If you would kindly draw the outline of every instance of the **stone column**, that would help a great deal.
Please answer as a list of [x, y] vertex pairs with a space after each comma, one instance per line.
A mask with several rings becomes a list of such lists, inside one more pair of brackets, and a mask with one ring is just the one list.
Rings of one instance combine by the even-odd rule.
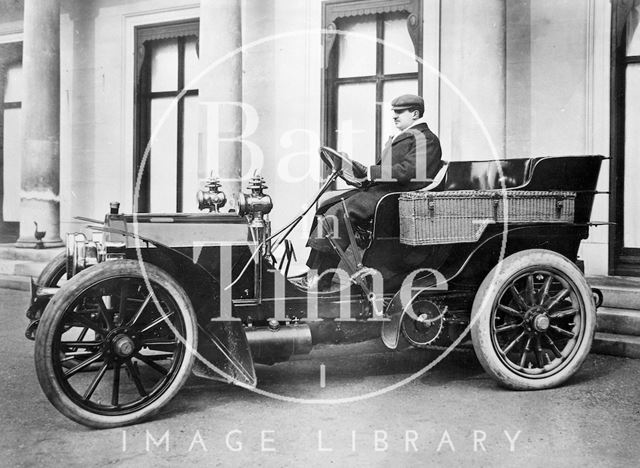
[[[225, 59], [207, 73], [199, 82], [199, 99], [207, 113], [202, 128], [205, 154], [208, 168], [220, 178], [228, 199], [227, 208], [234, 208], [233, 200], [241, 189], [242, 163], [242, 146], [240, 140], [242, 129], [242, 56], [241, 52]], [[202, 0], [200, 7], [200, 65], [203, 70], [240, 47], [242, 43], [241, 20], [241, 0]]]
[[39, 246], [50, 247], [58, 247], [63, 245], [60, 239], [59, 200], [59, 177], [60, 93], [60, 0], [24, 0], [24, 32], [23, 55], [24, 97], [22, 104], [23, 134], [22, 174], [21, 178], [20, 235], [15, 247], [27, 248], [37, 246], [34, 221], [38, 223], [38, 231], [47, 231]]
[[[441, 3], [441, 71], [445, 75], [476, 110], [493, 143], [498, 157], [505, 158], [506, 86], [506, 0], [449, 0]], [[479, 124], [466, 104], [445, 84], [441, 84], [441, 132], [445, 157], [455, 160], [492, 159], [491, 148]]]

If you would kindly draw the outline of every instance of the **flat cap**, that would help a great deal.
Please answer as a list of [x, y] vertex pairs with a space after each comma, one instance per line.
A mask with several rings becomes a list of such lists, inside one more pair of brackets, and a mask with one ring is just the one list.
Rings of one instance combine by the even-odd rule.
[[411, 94], [406, 94], [397, 97], [392, 100], [391, 103], [392, 110], [414, 109], [418, 109], [422, 114], [424, 111], [424, 100], [420, 96]]

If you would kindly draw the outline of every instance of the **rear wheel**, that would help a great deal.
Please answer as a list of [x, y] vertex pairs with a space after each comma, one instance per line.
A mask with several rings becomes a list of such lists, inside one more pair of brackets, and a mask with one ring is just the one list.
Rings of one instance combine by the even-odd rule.
[[526, 390], [550, 388], [562, 384], [577, 371], [590, 350], [595, 329], [595, 306], [590, 288], [579, 269], [562, 255], [546, 250], [526, 250], [508, 257], [493, 269], [485, 279], [477, 292], [473, 306], [471, 332], [474, 349], [485, 370], [502, 385], [509, 388]]
[[104, 428], [136, 423], [154, 414], [172, 398], [188, 378], [197, 345], [197, 325], [193, 308], [186, 293], [167, 273], [152, 265], [145, 264], [146, 274], [152, 289], [148, 289], [138, 262], [131, 260], [115, 260], [94, 266], [80, 273], [64, 284], [45, 309], [36, 335], [35, 360], [38, 379], [46, 396], [59, 411], [72, 420], [91, 427]]

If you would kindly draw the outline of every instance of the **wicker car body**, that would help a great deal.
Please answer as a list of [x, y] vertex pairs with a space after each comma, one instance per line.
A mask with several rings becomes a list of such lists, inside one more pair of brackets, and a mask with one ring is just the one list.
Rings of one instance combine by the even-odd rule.
[[[408, 195], [402, 192], [389, 194], [378, 203], [373, 223], [373, 235], [365, 253], [365, 263], [373, 267], [389, 270], [388, 274], [400, 277], [414, 269], [414, 265], [440, 270], [448, 280], [455, 282], [457, 278], [471, 287], [477, 286], [501, 258], [525, 249], [544, 248], [561, 254], [573, 262], [577, 262], [580, 242], [588, 237], [590, 221], [602, 156], [566, 156], [513, 159], [494, 161], [471, 161], [449, 162], [443, 179], [427, 193], [413, 192], [409, 196], [425, 198], [430, 195], [436, 200], [462, 199], [461, 207], [466, 210], [460, 217], [480, 225], [486, 216], [475, 216], [473, 209], [478, 202], [489, 200], [490, 216], [497, 215], [497, 219], [491, 219], [472, 242], [466, 239], [456, 240], [461, 234], [459, 225], [451, 224], [448, 232], [441, 232], [441, 242], [425, 239], [426, 242], [402, 242], [400, 228], [401, 216], [399, 199]], [[521, 212], [545, 198], [553, 204], [542, 216], [536, 216], [530, 209], [530, 219]], [[572, 205], [563, 213], [556, 210], [556, 203], [565, 199]], [[440, 219], [456, 215], [448, 211]], [[522, 209], [512, 213], [504, 211], [505, 203], [510, 211]], [[518, 198], [527, 202], [519, 204]]]

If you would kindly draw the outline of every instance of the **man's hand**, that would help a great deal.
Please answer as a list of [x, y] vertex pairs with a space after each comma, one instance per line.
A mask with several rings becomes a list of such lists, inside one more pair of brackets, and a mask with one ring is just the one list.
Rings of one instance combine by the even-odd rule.
[[368, 174], [367, 167], [361, 163], [357, 161], [353, 160], [352, 162], [353, 166], [353, 174], [356, 178], [363, 179], [361, 178], [366, 178]]

